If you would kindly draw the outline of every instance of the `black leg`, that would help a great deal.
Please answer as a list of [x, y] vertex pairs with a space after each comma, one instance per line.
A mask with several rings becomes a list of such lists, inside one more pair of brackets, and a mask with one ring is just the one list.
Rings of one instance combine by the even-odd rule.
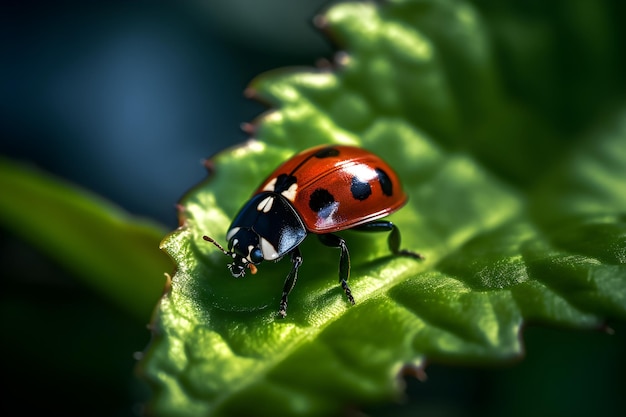
[[400, 248], [401, 240], [400, 231], [392, 222], [383, 220], [377, 220], [353, 228], [352, 230], [371, 232], [390, 232], [388, 239], [388, 245], [391, 252], [396, 255], [411, 257], [417, 259], [425, 259], [421, 254], [408, 250], [401, 250]]
[[295, 285], [297, 278], [298, 270], [302, 263], [302, 257], [300, 251], [297, 246], [291, 253], [292, 268], [287, 277], [284, 283], [283, 290], [278, 313], [282, 318], [286, 317], [287, 303], [288, 296], [291, 291]]
[[339, 267], [339, 281], [350, 303], [355, 305], [355, 302], [347, 282], [350, 274], [350, 259], [348, 249], [344, 239], [336, 235], [330, 234], [322, 234], [318, 236], [320, 241], [325, 245], [330, 247], [339, 248], [341, 251]]

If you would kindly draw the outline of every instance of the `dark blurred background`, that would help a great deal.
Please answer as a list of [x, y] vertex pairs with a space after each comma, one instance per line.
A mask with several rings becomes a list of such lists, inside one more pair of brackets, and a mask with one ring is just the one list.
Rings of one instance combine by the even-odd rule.
[[299, 1], [277, 0], [230, 0], [226, 2], [153, 2], [111, 1], [24, 3], [4, 7], [0, 19], [1, 52], [0, 83], [0, 123], [2, 142], [0, 153], [32, 162], [114, 201], [133, 213], [150, 216], [173, 226], [173, 205], [184, 189], [204, 178], [201, 160], [227, 146], [246, 139], [238, 127], [263, 111], [265, 107], [243, 97], [243, 90], [252, 78], [267, 70], [288, 65], [314, 65], [317, 58], [329, 55], [331, 50], [325, 39], [312, 26], [311, 19], [324, 2], [320, 0]]
[[[267, 70], [290, 65], [315, 65], [317, 58], [333, 56], [327, 40], [314, 29], [310, 20], [323, 6], [322, 0], [134, 1], [92, 1], [19, 1], [2, 3], [0, 17], [0, 155], [38, 167], [106, 198], [133, 214], [154, 219], [171, 229], [177, 226], [175, 204], [185, 191], [206, 177], [203, 159], [246, 138], [239, 125], [252, 120], [267, 108], [242, 96], [251, 79]], [[0, 402], [0, 415], [128, 416], [138, 414], [147, 389], [134, 377], [135, 353], [144, 349], [150, 337], [145, 321], [138, 322], [77, 282], [68, 272], [0, 228], [0, 260], [4, 273], [0, 298], [0, 382], [4, 389]]]
[[[0, 19], [0, 155], [29, 163], [107, 198], [132, 213], [157, 220], [171, 229], [177, 225], [174, 206], [183, 193], [205, 177], [202, 159], [247, 137], [238, 127], [259, 115], [266, 107], [244, 98], [242, 92], [252, 78], [267, 70], [285, 66], [314, 65], [318, 58], [331, 58], [332, 50], [326, 39], [313, 28], [311, 19], [327, 2], [316, 0], [252, 0], [155, 2], [102, 0], [85, 2], [3, 2]], [[7, 232], [0, 230], [0, 260], [4, 272], [0, 303], [0, 382], [4, 388], [0, 408], [1, 415], [130, 416], [139, 414], [148, 390], [133, 376], [134, 353], [143, 350], [150, 338], [144, 322], [136, 322], [94, 293], [80, 285], [67, 272]], [[616, 378], [615, 368], [624, 369], [624, 362], [613, 364], [611, 352], [624, 344], [624, 326], [616, 336], [532, 328], [528, 331], [529, 356], [522, 364], [503, 369], [483, 370], [435, 365], [428, 368], [429, 383], [410, 381], [408, 406], [370, 409], [372, 415], [423, 415], [436, 416], [544, 414], [551, 415], [608, 415], [623, 406], [623, 379]]]

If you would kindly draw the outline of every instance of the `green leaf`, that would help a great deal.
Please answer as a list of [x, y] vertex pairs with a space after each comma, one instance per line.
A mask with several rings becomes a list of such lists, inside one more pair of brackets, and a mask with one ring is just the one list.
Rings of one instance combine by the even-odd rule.
[[[339, 56], [337, 69], [278, 71], [255, 79], [248, 92], [276, 106], [257, 121], [255, 135], [258, 139], [216, 156], [211, 162], [211, 178], [190, 191], [181, 202], [181, 227], [164, 240], [162, 246], [178, 266], [154, 323], [154, 339], [142, 362], [142, 372], [155, 389], [151, 407], [157, 415], [297, 415], [301, 416], [332, 415], [345, 408], [397, 398], [401, 387], [396, 375], [403, 369], [420, 367], [428, 360], [463, 363], [500, 363], [522, 354], [521, 326], [530, 322], [576, 328], [599, 328], [608, 319], [626, 320], [626, 206], [622, 186], [625, 182], [626, 111], [615, 116], [605, 130], [590, 134], [565, 152], [553, 128], [528, 107], [509, 99], [499, 81], [484, 23], [472, 7], [461, 1], [393, 1], [377, 6], [368, 2], [335, 5], [317, 21], [347, 52]], [[424, 254], [426, 261], [390, 256], [384, 237], [343, 232], [352, 256], [351, 286], [357, 305], [350, 306], [337, 283], [338, 253], [309, 237], [302, 246], [304, 261], [297, 284], [290, 296], [289, 316], [281, 321], [275, 313], [290, 263], [262, 264], [257, 275], [234, 280], [226, 268], [227, 259], [201, 236], [223, 237], [232, 218], [263, 178], [294, 152], [321, 143], [351, 143], [373, 150], [396, 168], [411, 198], [407, 206], [390, 217], [403, 232], [403, 246]], [[529, 142], [564, 157], [559, 164], [545, 164], [546, 156], [537, 156]]]
[[64, 183], [38, 171], [0, 158], [0, 224], [63, 265], [78, 278], [142, 321], [148, 319], [162, 292], [164, 279], [163, 274], [171, 269], [171, 263], [158, 249], [160, 239], [163, 234], [161, 228], [149, 222], [130, 217], [117, 208], [95, 196]]

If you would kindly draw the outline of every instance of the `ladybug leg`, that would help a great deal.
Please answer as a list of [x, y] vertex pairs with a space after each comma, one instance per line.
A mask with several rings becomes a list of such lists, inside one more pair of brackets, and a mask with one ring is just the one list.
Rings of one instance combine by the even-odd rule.
[[400, 231], [392, 222], [384, 220], [377, 220], [357, 226], [351, 229], [352, 230], [371, 232], [390, 232], [388, 239], [388, 245], [391, 252], [395, 255], [406, 256], [418, 259], [425, 259], [421, 254], [405, 249], [404, 250], [400, 249], [401, 239]]
[[286, 318], [287, 302], [288, 296], [291, 291], [295, 285], [297, 278], [298, 270], [302, 263], [302, 257], [300, 251], [297, 246], [291, 253], [292, 268], [287, 277], [284, 283], [283, 290], [278, 313], [282, 318]]
[[330, 247], [339, 248], [341, 251], [339, 267], [339, 281], [350, 303], [355, 305], [355, 302], [347, 282], [350, 274], [350, 258], [348, 249], [344, 239], [334, 234], [320, 234], [318, 236], [320, 241], [325, 245]]

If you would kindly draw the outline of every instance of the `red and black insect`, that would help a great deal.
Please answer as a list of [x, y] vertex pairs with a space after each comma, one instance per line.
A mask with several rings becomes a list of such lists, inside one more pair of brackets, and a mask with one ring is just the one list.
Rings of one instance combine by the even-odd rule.
[[264, 260], [279, 260], [286, 255], [290, 255], [293, 266], [285, 280], [278, 313], [282, 317], [286, 316], [288, 295], [294, 287], [302, 260], [299, 246], [309, 232], [315, 234], [324, 245], [340, 249], [339, 281], [349, 301], [355, 303], [348, 284], [350, 269], [349, 252], [344, 239], [334, 233], [346, 229], [375, 232], [389, 232], [388, 244], [392, 253], [420, 259], [422, 255], [406, 250], [400, 250], [400, 232], [392, 222], [379, 219], [396, 211], [406, 203], [407, 197], [395, 172], [379, 157], [363, 149], [350, 146], [331, 145], [312, 148], [298, 154], [281, 165], [264, 181], [234, 219], [227, 233], [228, 251], [223, 248], [211, 238], [204, 236], [205, 240], [213, 243], [234, 261], [227, 266], [234, 277], [244, 277], [246, 268], [256, 274], [256, 266]]

